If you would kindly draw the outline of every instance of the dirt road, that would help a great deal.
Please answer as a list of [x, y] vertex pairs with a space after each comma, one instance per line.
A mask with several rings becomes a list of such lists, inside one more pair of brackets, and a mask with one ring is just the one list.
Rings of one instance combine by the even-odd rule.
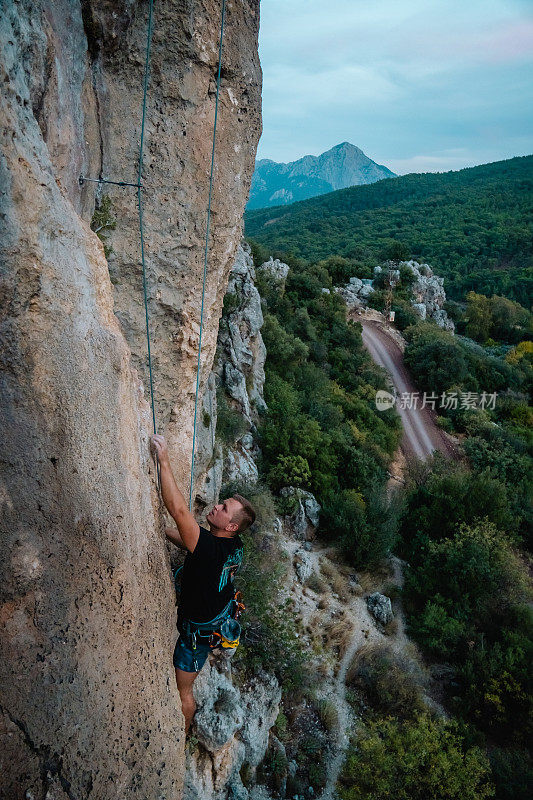
[[436, 412], [429, 407], [421, 408], [423, 393], [419, 391], [413, 382], [404, 364], [403, 355], [397, 343], [374, 321], [358, 318], [362, 325], [362, 335], [363, 343], [376, 363], [386, 369], [390, 376], [398, 397], [418, 394], [417, 408], [411, 407], [409, 402], [403, 404], [397, 400], [396, 408], [402, 420], [403, 430], [401, 449], [406, 459], [413, 458], [424, 460], [436, 449], [451, 458], [457, 458], [457, 453], [453, 445], [435, 422]]

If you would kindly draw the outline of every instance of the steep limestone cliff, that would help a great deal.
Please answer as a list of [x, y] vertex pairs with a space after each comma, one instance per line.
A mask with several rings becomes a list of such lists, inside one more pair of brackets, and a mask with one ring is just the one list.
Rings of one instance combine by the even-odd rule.
[[[3, 0], [0, 9], [2, 108], [1, 112], [0, 219], [4, 249], [0, 308], [2, 452], [2, 513], [1, 680], [4, 687], [0, 729], [2, 798], [180, 798], [183, 778], [183, 732], [170, 658], [175, 637], [173, 596], [147, 444], [151, 417], [145, 400], [146, 366], [135, 189], [79, 184], [79, 175], [136, 182], [148, 2], [96, 0]], [[219, 2], [157, 0], [155, 12], [144, 166], [145, 229], [159, 428], [169, 436], [178, 481], [188, 485], [203, 255], [220, 16]], [[257, 55], [258, 1], [228, 2], [227, 7], [201, 377], [202, 391], [212, 364], [225, 284], [240, 235], [240, 221], [249, 186], [260, 127], [260, 72]], [[107, 264], [101, 243], [88, 225], [103, 193], [108, 194], [117, 224], [107, 243], [114, 249]]]

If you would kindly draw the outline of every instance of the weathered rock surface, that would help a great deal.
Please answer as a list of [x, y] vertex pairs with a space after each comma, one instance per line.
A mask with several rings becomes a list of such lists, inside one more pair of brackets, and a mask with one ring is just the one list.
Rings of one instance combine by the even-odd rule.
[[[258, 478], [257, 459], [260, 453], [256, 438], [258, 414], [267, 408], [263, 398], [264, 370], [266, 351], [260, 331], [263, 324], [260, 295], [255, 285], [255, 274], [253, 260], [248, 246], [244, 242], [238, 250], [228, 283], [227, 298], [231, 309], [221, 320], [218, 337], [217, 351], [214, 367], [214, 381], [209, 398], [209, 408], [217, 408], [216, 388], [225, 395], [225, 404], [229, 413], [240, 415], [241, 425], [236, 440], [222, 443], [218, 440], [215, 446], [215, 457], [211, 463], [221, 462], [216, 477], [218, 490], [222, 482], [237, 481], [256, 482]], [[205, 487], [202, 494], [209, 493]]]
[[313, 561], [305, 550], [300, 550], [295, 553], [293, 564], [298, 580], [303, 584], [305, 583], [314, 571], [313, 565]]
[[[183, 776], [183, 733], [170, 656], [175, 636], [173, 595], [147, 446], [150, 416], [136, 368], [146, 384], [145, 339], [135, 189], [107, 187], [117, 225], [107, 241], [113, 249], [108, 268], [101, 243], [88, 226], [94, 210], [95, 184], [79, 185], [79, 174], [136, 182], [148, 3], [133, 0], [80, 2], [4, 1], [0, 15], [2, 103], [0, 133], [2, 140], [0, 215], [4, 248], [0, 311], [2, 419], [2, 516], [1, 677], [3, 692], [0, 738], [2, 781], [0, 797], [142, 798], [178, 800]], [[168, 434], [178, 480], [186, 484], [190, 458], [199, 316], [218, 43], [219, 3], [163, 1], [156, 3], [143, 172], [146, 250], [157, 411], [160, 429]], [[202, 353], [201, 389], [211, 368], [225, 283], [237, 244], [260, 128], [259, 106], [260, 74], [257, 56], [258, 1], [228, 5]]]
[[413, 297], [412, 301], [413, 307], [422, 319], [431, 319], [440, 327], [453, 332], [455, 328], [453, 321], [449, 318], [443, 306], [447, 298], [443, 287], [444, 279], [435, 275], [429, 265], [411, 260], [407, 262], [400, 262], [400, 266], [406, 266], [416, 278], [411, 288]]
[[[411, 287], [412, 297], [411, 304], [421, 319], [431, 319], [440, 327], [454, 332], [454, 324], [447, 314], [443, 307], [446, 300], [445, 292], [443, 287], [444, 279], [435, 275], [429, 265], [412, 260], [407, 262], [400, 262], [399, 267], [405, 267], [410, 270], [415, 279]], [[368, 299], [375, 290], [369, 280], [361, 279], [355, 276], [350, 278], [349, 283], [344, 286], [335, 288], [345, 301], [349, 311], [359, 311], [367, 305]], [[400, 268], [391, 270], [391, 278], [395, 283], [400, 279]], [[374, 269], [374, 275], [380, 275], [383, 271], [382, 266], [378, 265]]]
[[[190, 469], [205, 240], [215, 102], [220, 8], [218, 0], [181, 4], [173, 0], [155, 5], [150, 91], [148, 100], [144, 176], [144, 216], [152, 342], [152, 357], [157, 376], [156, 401], [158, 423], [167, 436], [177, 479], [185, 482]], [[259, 0], [227, 4], [224, 36], [222, 81], [218, 112], [211, 226], [204, 310], [199, 397], [203, 397], [215, 353], [219, 320], [228, 277], [234, 263], [242, 228], [242, 214], [248, 195], [257, 143], [261, 130], [260, 111], [261, 76], [257, 53]], [[103, 162], [99, 168], [105, 176], [136, 176], [140, 103], [139, 69], [132, 69], [144, 56], [145, 19], [143, 14], [136, 25], [134, 19], [123, 47], [103, 52], [101, 69], [113, 76], [105, 91], [96, 92], [103, 122]], [[119, 223], [107, 240], [114, 251], [108, 262], [115, 289], [116, 310], [139, 371], [147, 383], [141, 277], [139, 271], [139, 250], [136, 193], [108, 188]], [[99, 64], [93, 66], [98, 87]], [[107, 13], [102, 20], [102, 26], [110, 23]]]
[[184, 800], [224, 800], [235, 797], [247, 800], [250, 794], [243, 784], [240, 773], [245, 764], [251, 778], [263, 759], [268, 748], [269, 732], [277, 717], [281, 700], [281, 688], [274, 676], [261, 673], [239, 689], [233, 685], [226, 671], [217, 671], [217, 657], [211, 657], [195, 683], [195, 696], [198, 706], [192, 729], [200, 744], [188, 758]]
[[276, 283], [283, 290], [289, 270], [289, 266], [278, 259], [274, 259], [271, 255], [269, 261], [263, 263], [258, 269], [259, 272], [263, 272], [267, 275], [269, 279]]
[[359, 309], [367, 303], [368, 298], [374, 291], [370, 281], [365, 283], [363, 279], [352, 277], [347, 285], [340, 287], [335, 287], [335, 291], [343, 297], [349, 310]]
[[367, 606], [369, 610], [378, 621], [385, 625], [392, 620], [393, 616], [391, 602], [390, 598], [378, 592], [375, 592], [367, 598]]
[[284, 528], [288, 534], [297, 539], [310, 540], [314, 539], [319, 523], [321, 507], [312, 493], [304, 490], [293, 487], [285, 487], [280, 490], [280, 495], [294, 505], [294, 509], [291, 513], [284, 516], [283, 521]]

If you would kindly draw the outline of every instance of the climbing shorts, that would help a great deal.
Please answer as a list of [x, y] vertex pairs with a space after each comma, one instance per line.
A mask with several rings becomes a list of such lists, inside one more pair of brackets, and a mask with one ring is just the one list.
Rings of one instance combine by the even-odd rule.
[[173, 664], [175, 668], [188, 672], [196, 672], [202, 669], [205, 662], [210, 651], [209, 639], [197, 637], [196, 650], [194, 653], [192, 644], [191, 637], [180, 633], [174, 651], [173, 660]]

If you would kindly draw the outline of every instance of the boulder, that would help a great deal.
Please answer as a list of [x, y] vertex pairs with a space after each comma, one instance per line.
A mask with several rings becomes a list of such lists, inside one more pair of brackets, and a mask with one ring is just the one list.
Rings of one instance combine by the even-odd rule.
[[303, 584], [306, 582], [313, 572], [313, 563], [307, 552], [300, 550], [295, 554], [294, 561], [294, 567], [298, 580]]
[[206, 749], [212, 752], [218, 750], [232, 738], [235, 732], [242, 727], [244, 719], [244, 713], [239, 692], [233, 685], [227, 675], [212, 667], [205, 667], [201, 672], [194, 686], [198, 709], [194, 718], [194, 734]]
[[378, 621], [383, 625], [385, 625], [393, 619], [392, 607], [390, 598], [378, 592], [371, 594], [367, 599], [367, 606], [369, 610]]
[[359, 292], [363, 285], [363, 284], [362, 280], [356, 277], [351, 277], [349, 280], [349, 288], [355, 292]]

